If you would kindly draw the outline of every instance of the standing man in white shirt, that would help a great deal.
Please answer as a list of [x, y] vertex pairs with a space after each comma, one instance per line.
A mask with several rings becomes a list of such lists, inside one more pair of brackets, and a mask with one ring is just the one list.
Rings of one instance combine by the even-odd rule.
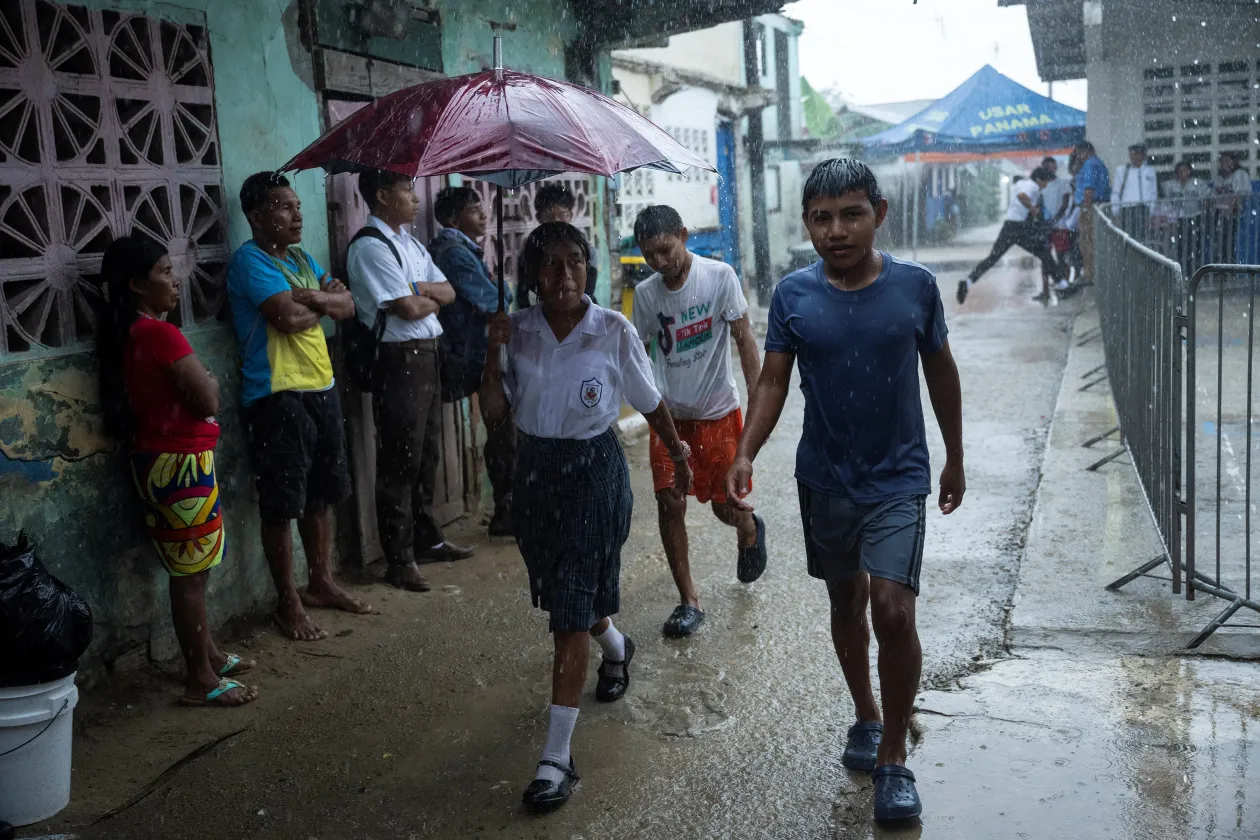
[[1117, 189], [1112, 193], [1113, 208], [1119, 210], [1119, 220], [1124, 230], [1140, 240], [1146, 239], [1147, 224], [1150, 213], [1154, 211], [1156, 202], [1159, 197], [1157, 175], [1154, 167], [1148, 163], [1146, 145], [1139, 143], [1129, 146], [1129, 162], [1118, 167], [1112, 180]]
[[[733, 462], [743, 426], [739, 395], [731, 368], [730, 342], [734, 338], [749, 393], [755, 388], [760, 372], [760, 356], [748, 317], [748, 306], [735, 272], [729, 265], [691, 253], [687, 247], [688, 231], [676, 209], [659, 204], [644, 209], [635, 220], [634, 236], [646, 262], [657, 272], [636, 288], [632, 323], [652, 355], [658, 382], [680, 436], [692, 448], [694, 480], [691, 492], [700, 504], [711, 503], [714, 516], [737, 530], [737, 577], [747, 584], [759, 578], [766, 565], [765, 526], [760, 517], [729, 505], [724, 479]], [[690, 571], [688, 537], [685, 522], [687, 496], [675, 490], [674, 466], [660, 437], [651, 435], [650, 460], [662, 543], [681, 600], [664, 625], [664, 635], [677, 638], [693, 635], [705, 619]]]
[[1049, 174], [1040, 166], [1026, 179], [1020, 180], [1015, 195], [1007, 210], [1007, 215], [996, 241], [989, 255], [977, 265], [965, 279], [958, 281], [957, 300], [960, 305], [964, 303], [972, 287], [980, 277], [995, 265], [1010, 247], [1017, 245], [1040, 260], [1045, 273], [1057, 281], [1064, 274], [1050, 252], [1040, 220], [1040, 201], [1041, 191], [1050, 181]]
[[381, 383], [372, 394], [377, 442], [376, 505], [380, 537], [388, 566], [386, 578], [392, 585], [410, 591], [427, 591], [430, 587], [416, 561], [460, 560], [474, 551], [446, 542], [432, 510], [437, 467], [440, 455], [440, 404], [438, 338], [443, 331], [436, 314], [440, 307], [455, 300], [455, 293], [424, 247], [407, 231], [419, 209], [413, 178], [379, 170], [359, 175], [359, 189], [371, 213], [366, 226], [356, 234], [348, 250], [347, 269], [359, 319], [367, 328], [374, 328], [378, 317], [385, 317], [378, 360]]

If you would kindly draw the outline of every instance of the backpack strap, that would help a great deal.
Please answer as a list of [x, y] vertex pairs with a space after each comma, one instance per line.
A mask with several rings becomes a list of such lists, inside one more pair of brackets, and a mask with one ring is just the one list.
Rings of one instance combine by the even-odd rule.
[[351, 245], [363, 238], [370, 238], [384, 243], [389, 249], [398, 263], [400, 267], [403, 267], [403, 261], [400, 253], [390, 238], [382, 231], [374, 225], [364, 225], [354, 236], [349, 244]]

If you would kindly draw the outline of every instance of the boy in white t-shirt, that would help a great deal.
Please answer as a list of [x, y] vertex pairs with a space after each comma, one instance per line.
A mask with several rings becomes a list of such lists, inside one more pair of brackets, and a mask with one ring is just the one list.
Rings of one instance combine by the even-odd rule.
[[[711, 502], [715, 516], [738, 530], [738, 579], [748, 584], [760, 577], [766, 565], [765, 528], [761, 518], [728, 505], [724, 478], [733, 461], [743, 425], [738, 392], [731, 368], [730, 339], [734, 337], [749, 392], [754, 388], [760, 373], [760, 357], [747, 314], [747, 303], [734, 270], [727, 264], [696, 255], [687, 250], [688, 231], [675, 209], [661, 205], [645, 208], [636, 219], [634, 234], [645, 261], [656, 273], [634, 289], [633, 323], [652, 356], [659, 387], [681, 437], [691, 446], [692, 492], [700, 503]], [[663, 626], [666, 637], [689, 637], [705, 619], [690, 573], [685, 516], [687, 500], [673, 489], [673, 463], [655, 432], [650, 439], [650, 456], [662, 541], [682, 601]]]

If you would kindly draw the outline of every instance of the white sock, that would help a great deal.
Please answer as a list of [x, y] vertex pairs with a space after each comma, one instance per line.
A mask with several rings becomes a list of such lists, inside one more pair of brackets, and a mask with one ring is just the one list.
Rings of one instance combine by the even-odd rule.
[[974, 285], [975, 281], [972, 277], [969, 276], [965, 278], [967, 288], [970, 289]]
[[443, 547], [445, 543], [444, 540], [437, 544], [433, 546], [432, 546], [430, 550], [435, 550], [439, 549]]
[[[541, 759], [553, 761], [562, 766], [568, 767], [571, 759], [570, 742], [579, 712], [577, 708], [562, 706], [553, 705], [549, 707], [550, 720], [547, 739]], [[558, 784], [563, 780], [565, 773], [548, 765], [541, 765], [537, 768], [536, 779], [542, 779]]]
[[[608, 628], [602, 633], [593, 637], [602, 650], [604, 663], [619, 662], [625, 660], [625, 636], [609, 621]], [[610, 676], [622, 676], [622, 665], [608, 665], [605, 672]]]

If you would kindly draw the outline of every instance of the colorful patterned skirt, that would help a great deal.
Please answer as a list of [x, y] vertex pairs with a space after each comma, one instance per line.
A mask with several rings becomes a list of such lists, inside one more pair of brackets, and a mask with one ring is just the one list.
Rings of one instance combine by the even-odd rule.
[[136, 488], [145, 506], [145, 520], [149, 535], [166, 570], [173, 576], [193, 575], [207, 570], [219, 564], [223, 557], [225, 541], [218, 486], [214, 469], [214, 451], [197, 453], [172, 453], [132, 452], [130, 461]]

